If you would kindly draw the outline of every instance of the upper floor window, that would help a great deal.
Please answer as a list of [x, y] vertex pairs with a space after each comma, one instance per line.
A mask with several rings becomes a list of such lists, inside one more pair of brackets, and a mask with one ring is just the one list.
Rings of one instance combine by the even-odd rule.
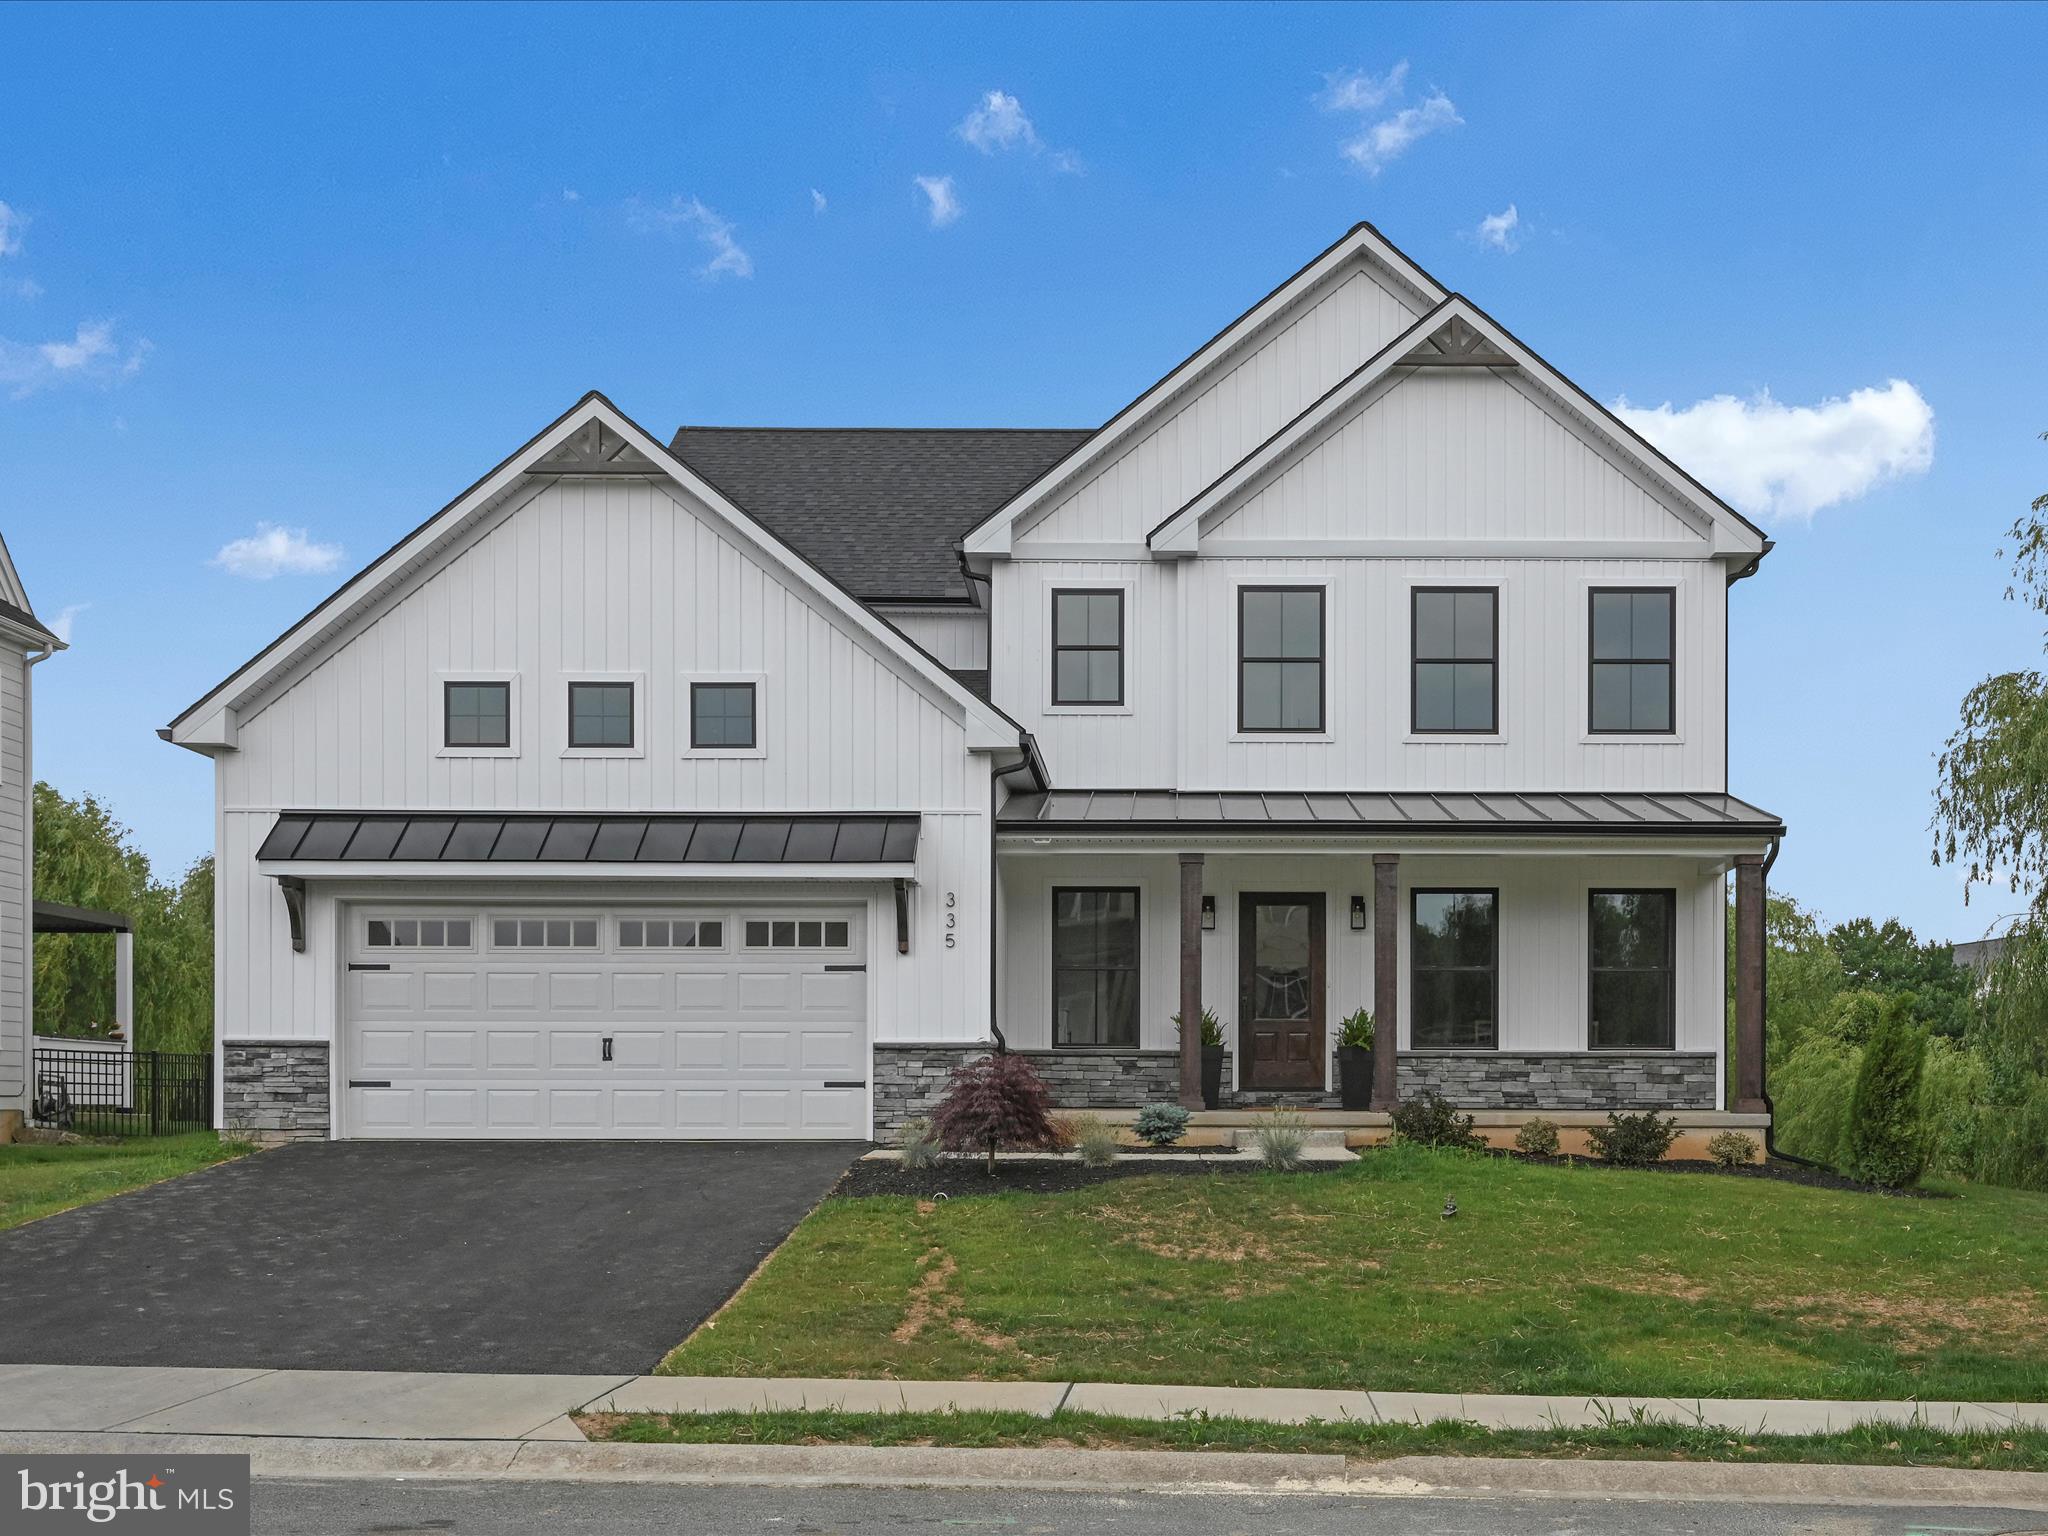
[[1057, 589], [1053, 592], [1052, 704], [1057, 705], [1121, 705], [1124, 700], [1123, 633], [1124, 594], [1120, 591]]
[[752, 748], [756, 742], [755, 686], [751, 683], [715, 683], [697, 682], [691, 684], [691, 745], [693, 749]]
[[1594, 891], [1590, 893], [1589, 944], [1589, 1043], [1592, 1049], [1632, 1048], [1671, 1049], [1675, 1044], [1675, 891], [1668, 889]]
[[1411, 722], [1414, 733], [1494, 733], [1498, 728], [1498, 590], [1494, 588], [1417, 588], [1412, 593], [1411, 639], [1412, 649]]
[[571, 682], [568, 686], [569, 712], [569, 747], [574, 748], [631, 748], [634, 744], [634, 717], [633, 684], [629, 682]]
[[1495, 1048], [1498, 1042], [1498, 892], [1494, 890], [1418, 890], [1412, 891], [1410, 1045], [1412, 1049]]
[[444, 746], [451, 747], [507, 748], [510, 744], [510, 684], [504, 681], [476, 682], [449, 681], [444, 686]]
[[1591, 591], [1590, 641], [1589, 728], [1592, 733], [1671, 733], [1675, 718], [1675, 592], [1669, 588], [1596, 588]]
[[1239, 591], [1239, 679], [1238, 722], [1240, 732], [1322, 732], [1325, 724], [1325, 593], [1322, 587], [1246, 587]]

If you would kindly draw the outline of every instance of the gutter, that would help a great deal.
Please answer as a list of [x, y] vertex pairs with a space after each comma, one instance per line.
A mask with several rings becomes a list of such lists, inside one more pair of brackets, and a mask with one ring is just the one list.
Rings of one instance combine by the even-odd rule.
[[1731, 572], [1727, 579], [1727, 585], [1731, 587], [1736, 583], [1756, 574], [1763, 560], [1775, 548], [1775, 541], [1767, 538], [1763, 542], [1762, 548], [1752, 560], [1740, 568]]

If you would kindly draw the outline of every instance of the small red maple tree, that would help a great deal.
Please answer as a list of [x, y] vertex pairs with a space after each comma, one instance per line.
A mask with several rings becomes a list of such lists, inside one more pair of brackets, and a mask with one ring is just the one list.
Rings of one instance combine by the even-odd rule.
[[1022, 1056], [1000, 1051], [955, 1069], [946, 1095], [932, 1115], [933, 1133], [949, 1151], [987, 1150], [987, 1172], [994, 1174], [996, 1150], [1004, 1146], [1038, 1150], [1056, 1150], [1060, 1142], [1051, 1121], [1052, 1102], [1045, 1084]]

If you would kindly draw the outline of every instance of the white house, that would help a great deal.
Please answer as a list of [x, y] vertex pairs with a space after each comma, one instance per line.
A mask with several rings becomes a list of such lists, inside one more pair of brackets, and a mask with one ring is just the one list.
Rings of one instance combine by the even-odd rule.
[[[1337, 1021], [1375, 1010], [1375, 1106], [1421, 1091], [1513, 1113], [1664, 1106], [1706, 1121], [1762, 1112], [1762, 878], [1783, 826], [1726, 785], [1728, 595], [1770, 542], [1481, 311], [1359, 225], [1092, 432], [683, 429], [667, 444], [589, 394], [173, 721], [165, 737], [215, 758], [219, 920], [217, 1024], [227, 1123], [275, 1135], [359, 1137], [869, 1137], [932, 1101], [950, 1067], [998, 1038], [1035, 1056], [1063, 1103], [1121, 1107], [1197, 1094], [1197, 1046], [1172, 1021], [1212, 1007], [1226, 1026], [1228, 1103], [1331, 1103]], [[1738, 874], [1738, 1091], [1723, 1090], [1725, 880]]]

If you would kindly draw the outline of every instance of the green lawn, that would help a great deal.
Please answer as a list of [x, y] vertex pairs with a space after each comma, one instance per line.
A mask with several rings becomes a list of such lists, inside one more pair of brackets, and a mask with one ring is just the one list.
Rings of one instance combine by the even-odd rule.
[[1339, 1454], [1358, 1459], [1440, 1455], [1940, 1466], [1993, 1470], [2048, 1471], [2048, 1433], [2033, 1429], [1991, 1433], [1950, 1433], [1919, 1427], [1866, 1426], [1834, 1435], [1742, 1436], [1696, 1426], [1618, 1423], [1593, 1429], [1490, 1431], [1450, 1420], [1429, 1424], [1339, 1422], [1292, 1426], [1206, 1416], [1161, 1422], [1062, 1412], [1051, 1417], [991, 1412], [882, 1414], [761, 1412], [578, 1417], [591, 1438], [642, 1443], [862, 1444], [866, 1445], [1238, 1451]]
[[2020, 1400], [2048, 1398], [2048, 1196], [1970, 1185], [1946, 1199], [1899, 1199], [1724, 1176], [1540, 1166], [1481, 1156], [1399, 1148], [1373, 1152], [1340, 1173], [1130, 1177], [1066, 1195], [830, 1200], [808, 1218], [730, 1305], [672, 1353], [660, 1368], [673, 1374], [1065, 1379], [1482, 1392]]
[[251, 1150], [246, 1144], [223, 1141], [212, 1131], [165, 1137], [59, 1145], [15, 1144], [0, 1146], [0, 1230], [132, 1189], [207, 1167]]

